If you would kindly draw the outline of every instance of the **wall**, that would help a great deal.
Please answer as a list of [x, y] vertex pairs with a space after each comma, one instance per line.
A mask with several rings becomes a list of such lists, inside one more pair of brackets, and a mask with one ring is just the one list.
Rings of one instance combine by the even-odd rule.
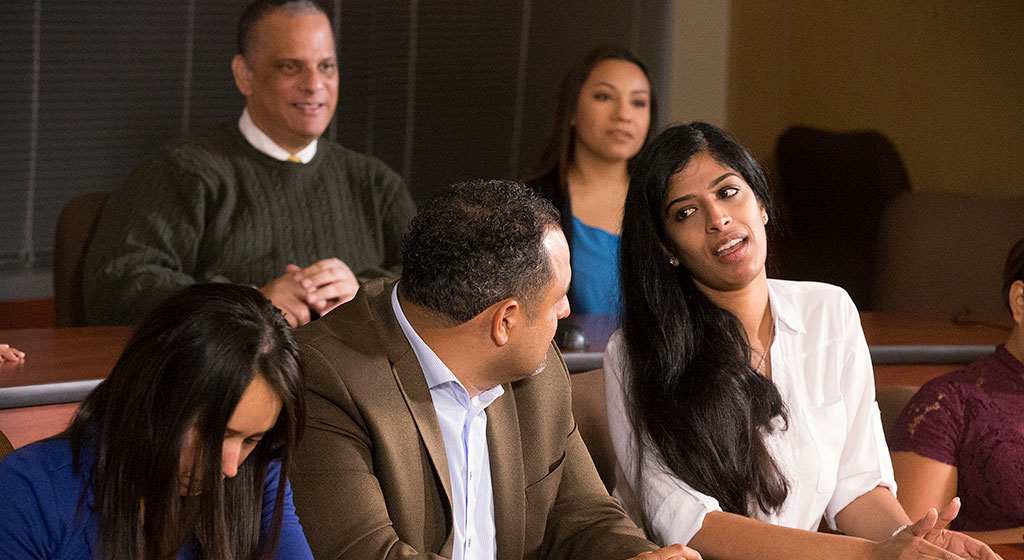
[[[110, 2], [94, 4], [62, 0], [0, 3], [0, 147], [0, 282], [0, 301], [50, 297], [54, 224], [63, 204], [80, 193], [112, 190], [146, 154], [185, 132], [218, 121], [237, 119], [244, 100], [235, 90], [229, 69], [237, 17], [249, 0], [210, 2]], [[591, 0], [556, 0], [482, 3], [474, 0], [435, 2], [322, 0], [327, 12], [333, 16], [338, 44], [340, 85], [337, 117], [326, 135], [352, 148], [380, 158], [404, 176], [416, 200], [424, 200], [453, 182], [482, 177], [516, 177], [535, 160], [547, 135], [559, 79], [573, 60], [599, 42], [626, 44], [649, 63], [656, 83], [662, 72], [668, 0], [638, 0], [610, 3], [596, 10]]]
[[689, 2], [677, 1], [672, 3], [669, 40], [670, 53], [668, 82], [670, 94], [666, 104], [666, 123], [684, 123], [700, 120], [722, 127], [727, 125], [728, 109], [727, 105], [730, 28], [730, 2]]
[[984, 2], [958, 2], [865, 0], [827, 3], [814, 0], [735, 1], [731, 3], [727, 101], [729, 129], [762, 160], [770, 164], [776, 137], [790, 125], [799, 124], [835, 130], [876, 129], [888, 136], [902, 155], [914, 189], [1024, 195], [1024, 167], [1016, 163], [1024, 150], [1024, 66], [1024, 3], [1011, 0]]

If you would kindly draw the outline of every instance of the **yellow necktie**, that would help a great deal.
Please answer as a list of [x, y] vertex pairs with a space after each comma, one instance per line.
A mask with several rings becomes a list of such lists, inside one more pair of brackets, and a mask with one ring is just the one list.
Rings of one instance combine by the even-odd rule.
[[298, 163], [302, 163], [302, 160], [292, 153], [287, 159], [287, 161]]

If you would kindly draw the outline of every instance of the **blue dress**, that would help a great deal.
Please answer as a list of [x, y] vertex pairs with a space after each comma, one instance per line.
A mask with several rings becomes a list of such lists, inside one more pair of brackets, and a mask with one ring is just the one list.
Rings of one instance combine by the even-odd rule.
[[[57, 559], [90, 559], [97, 548], [98, 518], [92, 511], [92, 495], [90, 490], [81, 511], [76, 515], [80, 497], [86, 488], [92, 458], [86, 449], [82, 454], [82, 473], [73, 474], [70, 441], [61, 439], [38, 442], [24, 447], [6, 456], [0, 463], [0, 560]], [[312, 560], [312, 555], [295, 512], [290, 487], [286, 485], [283, 524], [275, 558]], [[280, 481], [280, 462], [276, 460], [269, 464], [263, 496], [261, 523], [261, 539], [269, 529], [278, 485]], [[187, 546], [178, 556], [179, 560], [198, 558], [194, 550]]]
[[619, 262], [620, 236], [596, 227], [589, 226], [573, 215], [572, 219], [571, 262], [572, 275], [571, 288], [572, 313], [585, 314], [618, 314], [620, 309], [621, 292], [619, 274]]

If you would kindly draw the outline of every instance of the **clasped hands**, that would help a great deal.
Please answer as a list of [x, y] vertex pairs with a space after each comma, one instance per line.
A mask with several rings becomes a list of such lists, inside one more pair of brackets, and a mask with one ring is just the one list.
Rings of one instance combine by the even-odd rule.
[[958, 514], [960, 507], [960, 498], [955, 498], [944, 507], [941, 513], [932, 508], [921, 519], [899, 531], [892, 537], [879, 543], [879, 558], [937, 558], [943, 560], [1000, 560], [1000, 556], [993, 552], [990, 547], [979, 541], [962, 533], [949, 530], [945, 528]]
[[260, 288], [263, 295], [282, 311], [286, 319], [293, 328], [309, 323], [314, 313], [322, 315], [354, 297], [359, 287], [358, 281], [349, 267], [338, 258], [327, 258], [305, 268], [292, 264], [287, 265], [284, 274]]

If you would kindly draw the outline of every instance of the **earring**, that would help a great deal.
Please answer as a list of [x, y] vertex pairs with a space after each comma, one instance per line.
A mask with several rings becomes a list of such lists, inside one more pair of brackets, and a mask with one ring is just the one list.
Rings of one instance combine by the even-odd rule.
[[763, 212], [762, 214], [763, 224], [765, 224], [766, 225], [768, 223], [769, 219], [767, 214]]
[[674, 257], [670, 257], [669, 260], [670, 265], [674, 266], [672, 267], [676, 267], [679, 265], [679, 261]]

